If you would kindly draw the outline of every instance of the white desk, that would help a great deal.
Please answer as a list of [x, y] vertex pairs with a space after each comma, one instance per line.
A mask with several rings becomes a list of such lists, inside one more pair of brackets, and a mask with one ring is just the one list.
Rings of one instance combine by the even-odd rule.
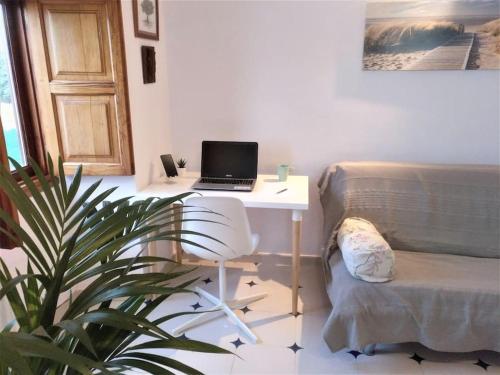
[[[299, 280], [300, 270], [300, 252], [302, 213], [309, 208], [308, 176], [290, 176], [286, 182], [279, 182], [276, 175], [259, 175], [254, 190], [250, 192], [217, 191], [201, 190], [192, 190], [191, 187], [198, 177], [198, 173], [190, 173], [185, 177], [177, 177], [169, 181], [153, 183], [137, 193], [137, 198], [155, 197], [164, 198], [169, 197], [190, 191], [196, 191], [206, 196], [228, 196], [240, 199], [246, 207], [258, 208], [281, 209], [291, 210], [292, 230], [292, 313], [297, 314]], [[182, 260], [182, 251], [179, 246], [175, 245], [178, 262]], [[279, 194], [275, 194], [286, 187], [288, 190]]]

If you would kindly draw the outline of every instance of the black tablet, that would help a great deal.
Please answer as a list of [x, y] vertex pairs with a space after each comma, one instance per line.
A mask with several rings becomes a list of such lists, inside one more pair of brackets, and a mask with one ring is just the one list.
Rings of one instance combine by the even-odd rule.
[[167, 177], [174, 177], [178, 175], [175, 165], [174, 161], [171, 154], [166, 154], [160, 156], [162, 163], [166, 173]]

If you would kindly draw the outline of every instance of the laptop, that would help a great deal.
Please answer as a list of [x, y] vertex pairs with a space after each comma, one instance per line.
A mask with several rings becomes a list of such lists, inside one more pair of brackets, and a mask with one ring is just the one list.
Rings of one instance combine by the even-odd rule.
[[258, 144], [255, 142], [235, 142], [213, 141], [202, 141], [201, 176], [192, 187], [193, 189], [206, 190], [253, 191], [257, 176], [258, 152]]

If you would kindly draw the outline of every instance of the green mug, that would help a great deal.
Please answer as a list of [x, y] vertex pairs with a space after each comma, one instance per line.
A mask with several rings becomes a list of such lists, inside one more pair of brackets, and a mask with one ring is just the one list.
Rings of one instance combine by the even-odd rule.
[[290, 168], [289, 165], [283, 164], [282, 164], [277, 167], [277, 171], [278, 179], [280, 182], [283, 182], [287, 180], [289, 173]]

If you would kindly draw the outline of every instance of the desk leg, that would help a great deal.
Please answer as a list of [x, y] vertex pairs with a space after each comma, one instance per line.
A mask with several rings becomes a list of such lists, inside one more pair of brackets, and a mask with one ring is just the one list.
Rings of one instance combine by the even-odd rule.
[[[180, 231], [182, 227], [180, 220], [182, 219], [181, 205], [177, 204], [174, 207], [176, 208], [174, 216], [174, 220], [173, 229], [176, 231]], [[181, 245], [181, 243], [177, 241], [174, 241], [173, 246], [175, 253], [175, 258], [177, 263], [182, 264], [182, 260], [183, 252]]]
[[300, 269], [300, 249], [301, 237], [302, 215], [302, 210], [293, 210], [292, 217], [292, 282], [292, 313], [295, 317], [298, 312], [298, 293], [299, 289]]

